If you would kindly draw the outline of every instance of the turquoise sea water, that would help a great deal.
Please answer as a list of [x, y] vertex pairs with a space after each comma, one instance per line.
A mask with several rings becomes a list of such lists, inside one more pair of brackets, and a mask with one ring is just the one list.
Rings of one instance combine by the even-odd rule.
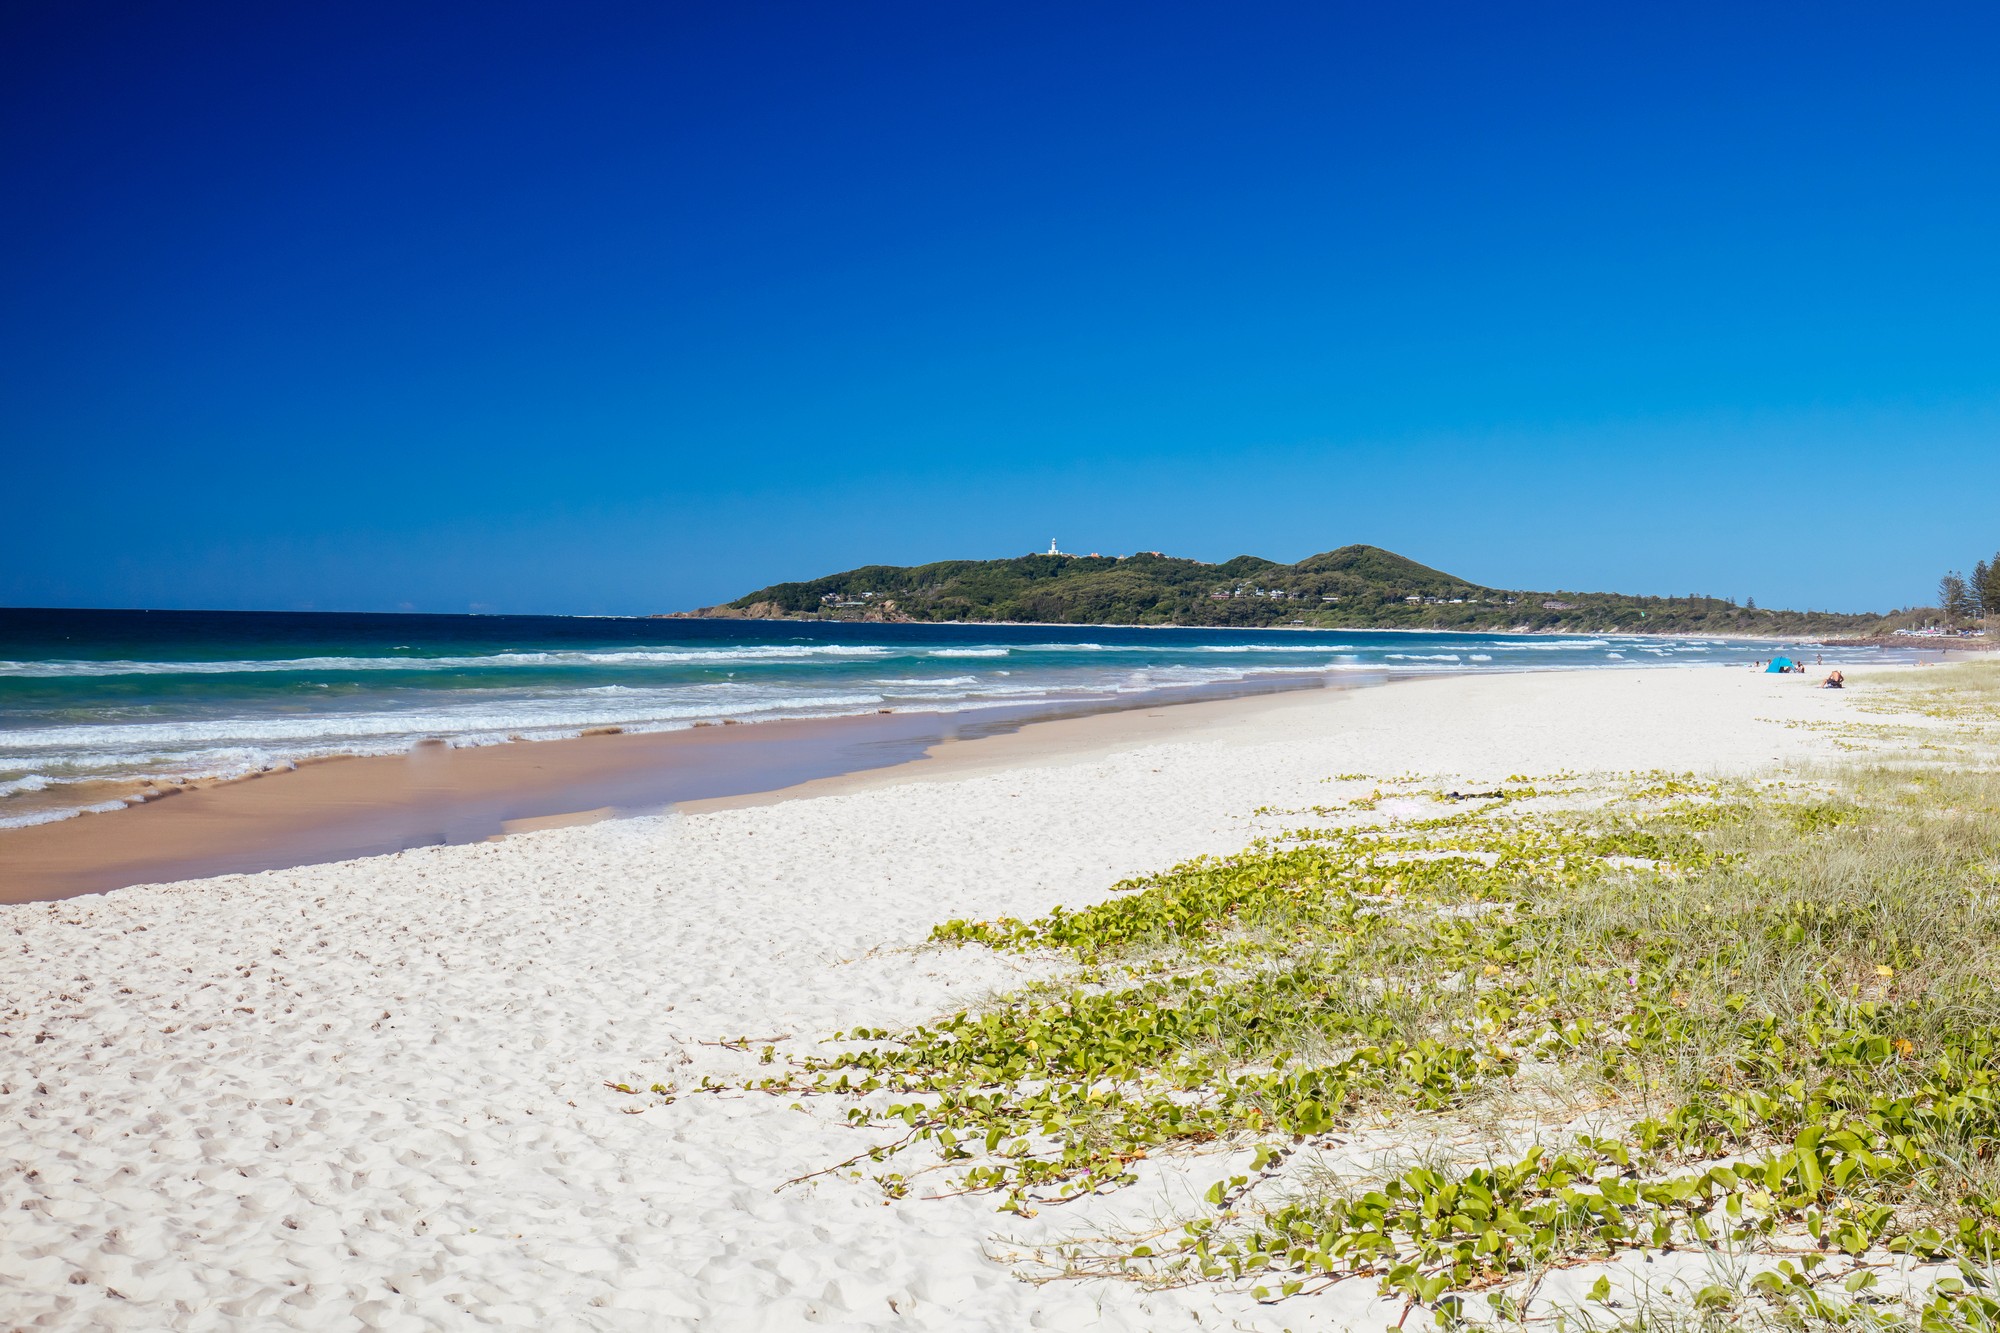
[[562, 736], [601, 726], [651, 731], [712, 722], [916, 710], [947, 711], [1056, 700], [1108, 701], [1136, 694], [1266, 681], [1445, 671], [1572, 669], [1700, 663], [1742, 665], [1774, 653], [1771, 642], [1298, 630], [1259, 631], [1096, 627], [824, 624], [596, 618], [0, 610], [0, 825], [46, 819], [85, 805], [83, 782], [137, 778], [231, 775], [330, 753], [391, 753], [436, 736], [461, 744]]

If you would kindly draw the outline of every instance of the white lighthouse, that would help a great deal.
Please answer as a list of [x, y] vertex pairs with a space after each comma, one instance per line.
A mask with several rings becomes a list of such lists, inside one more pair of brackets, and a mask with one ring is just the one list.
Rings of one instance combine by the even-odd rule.
[[1052, 537], [1046, 554], [1053, 556], [1062, 554], [1058, 549], [1056, 539]]

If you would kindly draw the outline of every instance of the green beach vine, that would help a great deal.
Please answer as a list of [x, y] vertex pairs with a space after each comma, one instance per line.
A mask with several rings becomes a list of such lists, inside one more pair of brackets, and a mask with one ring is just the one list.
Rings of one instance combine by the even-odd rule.
[[[854, 1098], [850, 1122], [899, 1130], [896, 1140], [862, 1154], [891, 1196], [980, 1192], [1023, 1214], [1132, 1184], [1148, 1158], [1215, 1145], [1255, 1152], [1248, 1170], [1218, 1181], [1201, 1212], [1169, 1231], [1066, 1254], [1068, 1270], [1154, 1282], [1231, 1281], [1273, 1302], [1360, 1277], [1451, 1324], [1481, 1301], [1487, 1318], [1519, 1312], [1527, 1276], [1636, 1250], [1725, 1248], [1768, 1258], [1747, 1289], [1703, 1288], [1693, 1307], [1734, 1320], [1747, 1300], [1780, 1324], [1868, 1320], [1874, 1273], [1886, 1257], [1927, 1274], [1909, 1309], [1924, 1328], [1991, 1327], [2000, 1316], [1990, 1277], [2000, 1232], [2000, 775], [1935, 767], [1862, 769], [1815, 781], [1716, 784], [1678, 775], [1503, 782], [1479, 793], [1390, 791], [1411, 818], [1380, 819], [1383, 792], [1302, 813], [1317, 821], [1244, 850], [1121, 883], [1105, 902], [1032, 920], [946, 921], [932, 932], [936, 947], [1020, 951], [1066, 962], [1065, 978], [904, 1031], [853, 1029], [753, 1085], [768, 1091]], [[1451, 1160], [1341, 1180], [1297, 1169], [1313, 1149], [1413, 1114], [1485, 1126], [1480, 1144]]]

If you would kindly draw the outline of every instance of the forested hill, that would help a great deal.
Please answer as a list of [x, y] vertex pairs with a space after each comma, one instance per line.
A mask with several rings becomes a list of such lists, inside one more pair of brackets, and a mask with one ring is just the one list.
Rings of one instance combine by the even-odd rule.
[[1153, 553], [1113, 557], [1038, 554], [996, 561], [946, 561], [914, 567], [869, 566], [808, 581], [777, 584], [690, 614], [701, 616], [886, 621], [988, 621], [1253, 627], [1283, 625], [1425, 629], [1674, 632], [1788, 636], [1863, 631], [1879, 622], [1877, 616], [1765, 610], [1712, 597], [1656, 598], [1613, 594], [1492, 589], [1373, 546], [1353, 545], [1285, 565], [1248, 555], [1215, 565]]

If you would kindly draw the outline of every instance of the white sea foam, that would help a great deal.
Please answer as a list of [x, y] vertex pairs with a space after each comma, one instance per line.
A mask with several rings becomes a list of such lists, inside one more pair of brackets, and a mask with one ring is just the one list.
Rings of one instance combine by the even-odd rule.
[[88, 813], [102, 813], [127, 808], [124, 801], [107, 801], [71, 808], [49, 809], [14, 815], [0, 816], [0, 828], [18, 828], [57, 822]]
[[[0, 797], [39, 789], [50, 782], [135, 776], [231, 776], [326, 754], [399, 752], [420, 738], [447, 737], [459, 744], [487, 744], [515, 737], [553, 738], [607, 725], [636, 731], [676, 729], [706, 719], [828, 716], [866, 712], [895, 701], [949, 711], [1044, 698], [1080, 699], [1243, 679], [1246, 671], [1172, 663], [1109, 675], [1102, 672], [876, 679], [842, 690], [815, 690], [798, 681], [759, 686], [734, 682], [712, 682], [668, 688], [612, 685], [495, 699], [487, 692], [460, 702], [435, 701], [393, 711], [199, 717], [155, 721], [72, 723], [0, 731], [0, 772], [31, 774], [0, 787]], [[1344, 664], [1269, 664], [1253, 674], [1313, 674]]]
[[[505, 735], [525, 731], [557, 732], [613, 724], [671, 723], [723, 715], [793, 714], [868, 707], [883, 702], [878, 692], [772, 695], [743, 690], [721, 700], [665, 694], [644, 702], [607, 700], [602, 708], [579, 707], [584, 691], [559, 696], [517, 699], [500, 705], [483, 700], [457, 705], [378, 714], [343, 713], [302, 716], [259, 716], [222, 719], [195, 718], [169, 722], [103, 723], [19, 729], [0, 734], [1, 769], [16, 755], [165, 754], [221, 744], [233, 747], [310, 742], [346, 747], [347, 743], [438, 736]], [[650, 693], [625, 689], [627, 695]]]
[[1300, 644], [1251, 644], [1229, 645], [1203, 645], [1194, 650], [1205, 653], [1232, 654], [1281, 653], [1322, 653], [1348, 651], [1354, 649], [1355, 645], [1347, 644], [1304, 643]]
[[0, 676], [35, 678], [92, 677], [138, 675], [201, 675], [291, 672], [428, 671], [520, 667], [678, 666], [751, 662], [881, 658], [896, 655], [897, 649], [879, 645], [761, 645], [732, 649], [637, 648], [633, 649], [514, 652], [469, 656], [405, 657], [357, 656], [209, 661], [0, 661]]
[[[247, 689], [233, 706], [227, 681], [204, 686], [200, 705], [182, 706], [170, 695], [105, 706], [100, 723], [17, 711], [0, 730], [0, 802], [67, 783], [108, 778], [233, 776], [329, 753], [398, 753], [420, 739], [443, 736], [462, 746], [568, 736], [599, 726], [658, 732], [709, 720], [836, 716], [893, 707], [950, 713], [1035, 700], [1091, 700], [1273, 677], [1344, 676], [1389, 669], [1399, 674], [1482, 669], [1578, 669], [1665, 663], [1671, 653], [1708, 654], [1711, 645], [1620, 636], [1522, 639], [1388, 634], [1358, 645], [1298, 635], [1281, 642], [1180, 643], [1165, 636], [1142, 643], [909, 643], [768, 643], [731, 646], [649, 645], [434, 656], [337, 656], [198, 662], [130, 661], [0, 662], [0, 678], [371, 672], [346, 695], [302, 691], [324, 680], [277, 683], [311, 711], [280, 711]], [[504, 674], [516, 668], [518, 685], [411, 690], [392, 674], [462, 670]], [[566, 685], [543, 668], [605, 668], [595, 682]], [[865, 676], [853, 669], [922, 672], [926, 658], [953, 674]], [[679, 681], [661, 672], [691, 668]]]
[[[461, 702], [437, 701], [385, 712], [341, 712], [53, 725], [0, 731], [0, 772], [88, 776], [129, 775], [137, 771], [179, 774], [249, 771], [311, 755], [397, 751], [424, 737], [444, 736], [462, 743], [489, 743], [513, 736], [554, 737], [604, 725], [664, 731], [705, 719], [832, 715], [868, 711], [895, 700], [956, 707], [1048, 697], [1081, 698], [1234, 681], [1257, 675], [1309, 675], [1374, 669], [1351, 652], [1322, 662], [1278, 661], [1227, 668], [1181, 663], [1152, 664], [1115, 673], [1033, 672], [1009, 676], [900, 677], [857, 682], [844, 689], [816, 689], [796, 680], [761, 687], [737, 682], [713, 682], [669, 688], [614, 685], [495, 699], [485, 692]], [[1386, 654], [1402, 671], [1461, 662], [1457, 653], [1411, 654]]]

